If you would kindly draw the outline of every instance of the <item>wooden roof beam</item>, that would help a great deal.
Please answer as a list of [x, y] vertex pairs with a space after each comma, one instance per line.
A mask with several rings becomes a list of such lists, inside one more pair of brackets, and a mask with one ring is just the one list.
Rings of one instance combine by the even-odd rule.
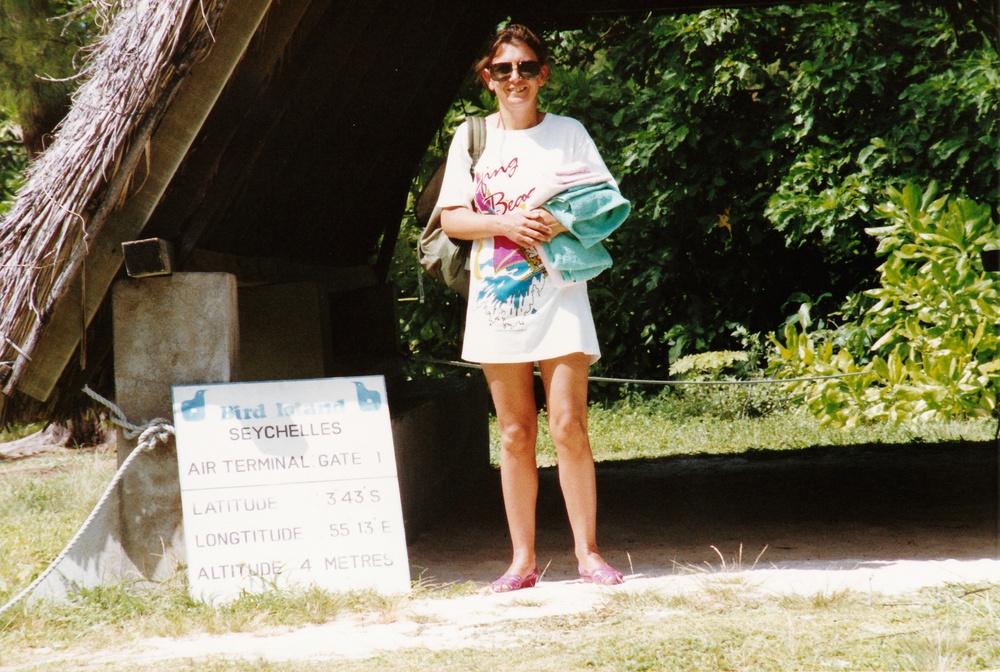
[[[159, 125], [150, 138], [148, 147], [149, 169], [141, 189], [127, 200], [121, 208], [110, 213], [104, 225], [91, 243], [81, 273], [75, 274], [51, 313], [51, 318], [31, 348], [31, 360], [19, 360], [10, 380], [20, 391], [40, 401], [47, 400], [81, 340], [86, 327], [94, 317], [122, 263], [122, 256], [118, 247], [121, 241], [133, 240], [140, 233], [240, 58], [272, 0], [233, 0], [224, 10], [214, 46], [204, 61], [195, 66], [190, 75], [181, 82]], [[144, 152], [141, 146], [132, 148], [137, 162]]]

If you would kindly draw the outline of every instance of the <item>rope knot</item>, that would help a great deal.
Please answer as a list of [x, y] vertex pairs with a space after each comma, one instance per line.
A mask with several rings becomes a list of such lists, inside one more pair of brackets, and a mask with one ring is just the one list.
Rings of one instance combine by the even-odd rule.
[[131, 440], [139, 436], [137, 448], [142, 451], [149, 451], [161, 444], [166, 445], [175, 432], [173, 425], [168, 420], [161, 418], [156, 418], [142, 425], [137, 425], [129, 421], [120, 407], [92, 390], [88, 386], [84, 386], [83, 390], [88, 396], [105, 406], [109, 411], [109, 420], [114, 424], [122, 428], [125, 438]]
[[[145, 451], [151, 451], [160, 444], [166, 445], [169, 441], [171, 437], [175, 435], [175, 429], [168, 421], [162, 418], [155, 418], [147, 424], [146, 428], [140, 433], [137, 445], [137, 449]], [[135, 437], [125, 433], [126, 437], [131, 439]]]

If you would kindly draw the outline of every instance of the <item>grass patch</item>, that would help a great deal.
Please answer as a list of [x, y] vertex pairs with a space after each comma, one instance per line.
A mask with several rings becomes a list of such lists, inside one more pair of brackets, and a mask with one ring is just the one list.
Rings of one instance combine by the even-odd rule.
[[[813, 417], [784, 408], [754, 417], [722, 417], [718, 414], [691, 416], [684, 410], [670, 407], [670, 397], [642, 403], [626, 401], [610, 406], [591, 404], [588, 417], [592, 449], [596, 461], [632, 460], [684, 455], [736, 454], [759, 450], [792, 450], [818, 446], [843, 446], [873, 444], [932, 443], [958, 440], [989, 441], [996, 433], [996, 419], [967, 420], [928, 424], [872, 424], [849, 429], [825, 428]], [[556, 451], [547, 427], [547, 417], [544, 411], [539, 415], [538, 466], [554, 466], [557, 462]], [[490, 419], [490, 452], [492, 465], [499, 466], [500, 437], [495, 418]]]
[[6, 428], [0, 429], [0, 443], [12, 441], [23, 438], [42, 430], [45, 426], [44, 422], [34, 424], [15, 426], [10, 426]]
[[365, 622], [384, 623], [395, 621], [407, 598], [402, 596], [387, 597], [372, 591], [334, 593], [313, 587], [247, 593], [227, 604], [214, 606], [190, 599], [182, 571], [171, 580], [156, 584], [140, 583], [82, 589], [62, 602], [41, 601], [30, 605], [20, 605], [0, 619], [0, 666], [18, 661], [15, 652], [39, 650], [94, 652], [150, 637], [173, 638], [192, 635], [266, 631], [328, 622], [346, 613], [359, 614]]
[[411, 582], [411, 594], [415, 597], [429, 597], [447, 599], [462, 597], [483, 592], [483, 584], [473, 581], [438, 583], [426, 580], [422, 575]]
[[[922, 591], [902, 602], [846, 592], [838, 593], [835, 601], [807, 596], [800, 598], [766, 597], [721, 599], [713, 591], [697, 591], [680, 596], [665, 596], [654, 591], [616, 592], [594, 611], [574, 615], [506, 622], [479, 633], [465, 649], [434, 651], [428, 649], [396, 651], [365, 660], [321, 663], [287, 662], [276, 665], [246, 662], [202, 669], [311, 671], [317, 669], [360, 672], [404, 669], [416, 672], [459, 670], [551, 671], [616, 670], [771, 670], [928, 669], [966, 670], [993, 669], [1000, 664], [1000, 641], [995, 603], [1000, 596], [1000, 585], [961, 598], [965, 588], [954, 586]], [[185, 670], [194, 668], [179, 666], [158, 669]]]
[[0, 601], [4, 603], [38, 576], [58, 554], [89, 514], [111, 479], [117, 467], [115, 454], [81, 450], [62, 450], [26, 459], [0, 462], [0, 559]]

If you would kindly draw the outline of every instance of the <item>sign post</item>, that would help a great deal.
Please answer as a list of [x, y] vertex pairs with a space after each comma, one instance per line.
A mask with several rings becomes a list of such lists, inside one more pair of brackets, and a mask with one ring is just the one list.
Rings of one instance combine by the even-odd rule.
[[244, 592], [259, 592], [267, 587], [313, 584], [328, 590], [374, 589], [384, 593], [408, 592], [410, 580], [400, 497], [384, 379], [380, 376], [350, 378], [180, 386], [173, 387], [173, 405], [189, 582], [192, 594], [208, 601], [231, 599]]

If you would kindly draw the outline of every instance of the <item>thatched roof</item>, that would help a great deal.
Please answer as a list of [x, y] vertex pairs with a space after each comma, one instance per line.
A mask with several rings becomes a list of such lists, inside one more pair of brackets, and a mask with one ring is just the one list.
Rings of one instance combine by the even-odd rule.
[[176, 242], [181, 270], [203, 270], [207, 252], [214, 270], [231, 266], [267, 277], [269, 264], [279, 264], [274, 274], [313, 276], [322, 269], [336, 270], [356, 283], [384, 282], [412, 175], [470, 63], [498, 21], [509, 15], [535, 25], [569, 27], [594, 11], [679, 11], [715, 6], [775, 4], [762, 2], [564, 0], [542, 3], [519, 0], [488, 6], [474, 2], [387, 0], [120, 0], [120, 12], [87, 63], [85, 79], [52, 144], [31, 167], [28, 181], [0, 227], [0, 422], [70, 416], [85, 382], [109, 397], [110, 337], [106, 307], [109, 287], [121, 270], [121, 242], [156, 235]]
[[160, 0], [153, 2], [126, 0], [109, 31], [101, 38], [85, 70], [86, 81], [77, 92], [72, 109], [59, 126], [54, 144], [32, 165], [27, 183], [0, 228], [0, 296], [4, 297], [0, 319], [0, 381], [5, 395], [11, 395], [59, 301], [66, 295], [69, 280], [80, 277], [82, 265], [109, 212], [135, 189], [136, 170], [142, 168], [146, 144], [183, 77], [211, 46], [211, 31], [226, 1]]

